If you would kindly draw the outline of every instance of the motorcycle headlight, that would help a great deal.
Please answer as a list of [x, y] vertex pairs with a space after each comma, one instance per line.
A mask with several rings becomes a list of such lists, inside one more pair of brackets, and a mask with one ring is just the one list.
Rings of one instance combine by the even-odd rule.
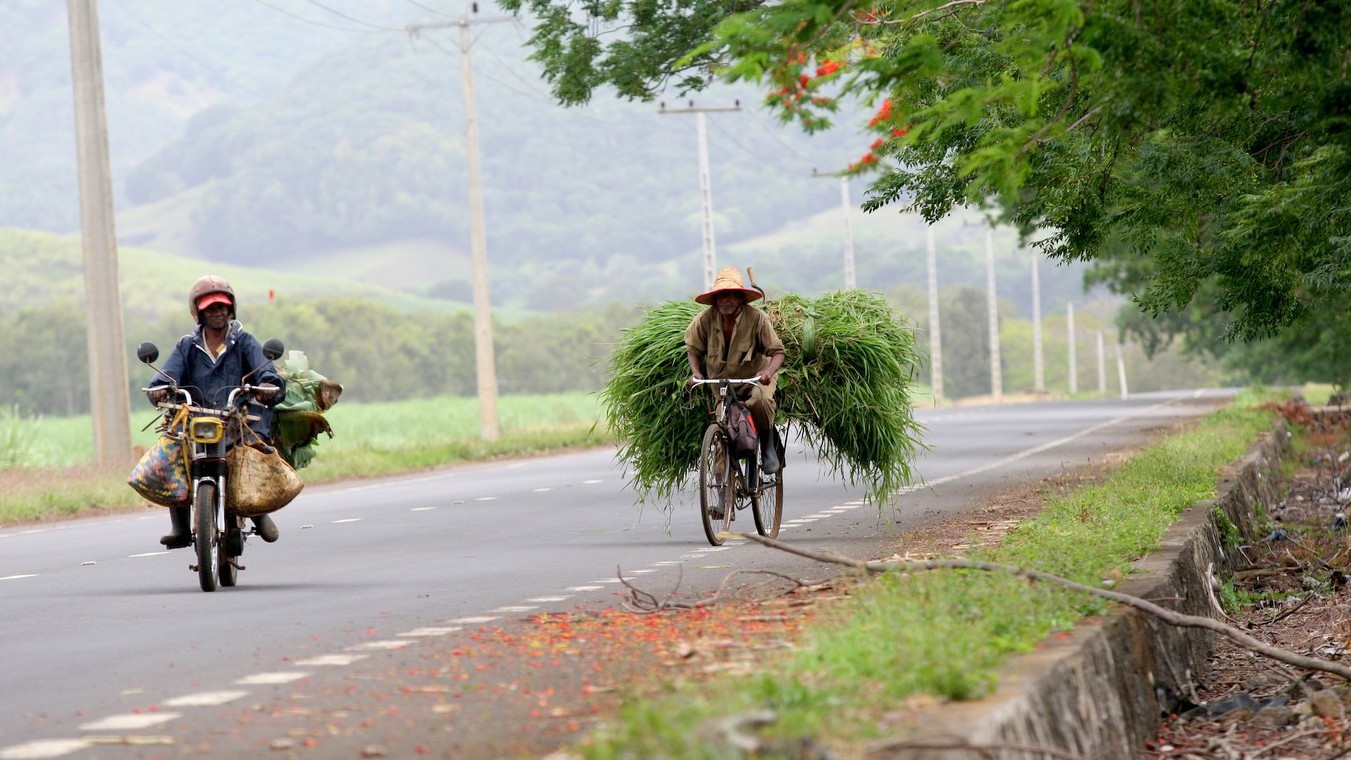
[[188, 436], [193, 442], [201, 444], [211, 444], [219, 442], [224, 436], [224, 426], [221, 420], [211, 417], [198, 417], [189, 421]]

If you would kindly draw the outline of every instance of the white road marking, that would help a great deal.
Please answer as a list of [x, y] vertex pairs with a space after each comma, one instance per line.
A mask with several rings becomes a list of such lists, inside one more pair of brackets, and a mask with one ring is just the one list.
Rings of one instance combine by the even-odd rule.
[[167, 550], [165, 551], [161, 551], [151, 552], [129, 555], [129, 558], [138, 558], [156, 556], [165, 555], [169, 553]]
[[482, 502], [493, 501], [501, 498], [497, 496], [483, 496], [475, 499], [475, 501]]
[[17, 575], [13, 575], [4, 577], [0, 577], [0, 581], [7, 580], [15, 580], [27, 578], [37, 577], [37, 574], [21, 574]]
[[428, 637], [441, 636], [462, 630], [460, 626], [453, 626], [449, 627], [427, 627], [419, 628], [397, 634], [398, 636], [415, 637]]
[[328, 666], [344, 666], [360, 660], [365, 659], [368, 655], [349, 655], [337, 654], [335, 655], [325, 655], [296, 661], [296, 664], [305, 667]]
[[514, 613], [526, 612], [537, 609], [537, 606], [517, 605], [512, 606], [505, 606], [494, 609], [495, 612]]
[[0, 760], [42, 760], [59, 757], [89, 747], [90, 743], [80, 739], [59, 739], [35, 741], [0, 749]]
[[182, 696], [165, 701], [163, 704], [172, 707], [213, 706], [224, 704], [246, 696], [250, 692], [239, 690], [225, 691], [201, 692]]
[[600, 585], [585, 585], [581, 586], [567, 587], [566, 590], [576, 592], [582, 592], [598, 590], [604, 587]]
[[548, 603], [564, 601], [570, 598], [569, 596], [545, 596], [541, 597], [528, 598], [524, 601], [535, 603]]
[[413, 642], [405, 640], [384, 640], [378, 641], [364, 642], [347, 648], [347, 651], [388, 650], [396, 650], [411, 645]]
[[542, 487], [533, 489], [533, 492], [538, 493], [548, 492], [554, 489], [550, 487]]
[[304, 672], [290, 671], [288, 672], [277, 672], [259, 673], [242, 678], [234, 682], [237, 685], [273, 685], [287, 683], [308, 677], [311, 674]]
[[490, 622], [498, 618], [494, 616], [479, 616], [477, 617], [466, 617], [454, 619], [447, 621], [453, 624], [481, 624]]
[[163, 713], [126, 714], [110, 716], [101, 720], [81, 725], [79, 730], [86, 731], [105, 731], [138, 730], [165, 723], [181, 717], [180, 713], [169, 712]]
[[365, 518], [346, 518], [332, 521], [332, 524], [352, 523], [361, 521]]
[[419, 507], [413, 508], [410, 510], [414, 512], [427, 511], [432, 511], [438, 508], [430, 505], [430, 507]]
[[601, 584], [612, 584], [621, 583], [620, 579], [616, 578], [608, 578], [606, 579], [601, 579], [592, 581], [592, 583]]
[[604, 482], [603, 480], [599, 479], [591, 479], [582, 481], [583, 484], [596, 484]]

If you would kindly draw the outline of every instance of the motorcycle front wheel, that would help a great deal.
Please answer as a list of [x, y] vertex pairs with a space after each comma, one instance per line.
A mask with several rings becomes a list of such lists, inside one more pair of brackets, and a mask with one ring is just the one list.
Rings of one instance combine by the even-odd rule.
[[203, 481], [198, 485], [194, 501], [194, 541], [197, 559], [197, 569], [201, 590], [207, 592], [216, 590], [220, 564], [219, 535], [216, 519], [218, 490], [216, 483], [209, 481]]

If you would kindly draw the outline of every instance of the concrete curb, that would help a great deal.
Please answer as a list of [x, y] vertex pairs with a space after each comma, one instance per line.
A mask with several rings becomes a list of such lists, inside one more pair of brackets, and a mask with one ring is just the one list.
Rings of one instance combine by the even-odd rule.
[[[1202, 671], [1214, 640], [1210, 631], [1172, 627], [1143, 612], [1121, 607], [1105, 617], [1085, 620], [1066, 636], [1046, 641], [1037, 652], [1017, 657], [1000, 671], [997, 691], [984, 698], [925, 711], [918, 726], [896, 746], [870, 753], [869, 757], [956, 760], [1009, 760], [1052, 756], [1052, 751], [1079, 757], [1133, 759], [1156, 733], [1162, 710], [1174, 694], [1186, 694], [1195, 680], [1191, 674]], [[1136, 571], [1117, 589], [1189, 615], [1213, 615], [1208, 587], [1212, 564], [1217, 577], [1228, 569], [1224, 547], [1256, 539], [1259, 512], [1277, 499], [1282, 480], [1281, 457], [1287, 452], [1290, 436], [1283, 423], [1252, 446], [1243, 458], [1222, 474], [1216, 499], [1190, 507], [1164, 535], [1160, 549], [1135, 564]]]

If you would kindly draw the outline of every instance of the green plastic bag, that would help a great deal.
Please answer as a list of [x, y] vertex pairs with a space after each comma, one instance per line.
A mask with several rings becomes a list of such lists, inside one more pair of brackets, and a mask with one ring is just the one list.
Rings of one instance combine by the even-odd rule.
[[304, 351], [291, 350], [284, 359], [277, 361], [275, 366], [286, 381], [285, 398], [274, 407], [277, 439], [282, 456], [297, 470], [309, 465], [316, 454], [315, 448], [320, 434], [334, 435], [323, 413], [336, 403], [342, 392], [343, 386], [310, 369]]

